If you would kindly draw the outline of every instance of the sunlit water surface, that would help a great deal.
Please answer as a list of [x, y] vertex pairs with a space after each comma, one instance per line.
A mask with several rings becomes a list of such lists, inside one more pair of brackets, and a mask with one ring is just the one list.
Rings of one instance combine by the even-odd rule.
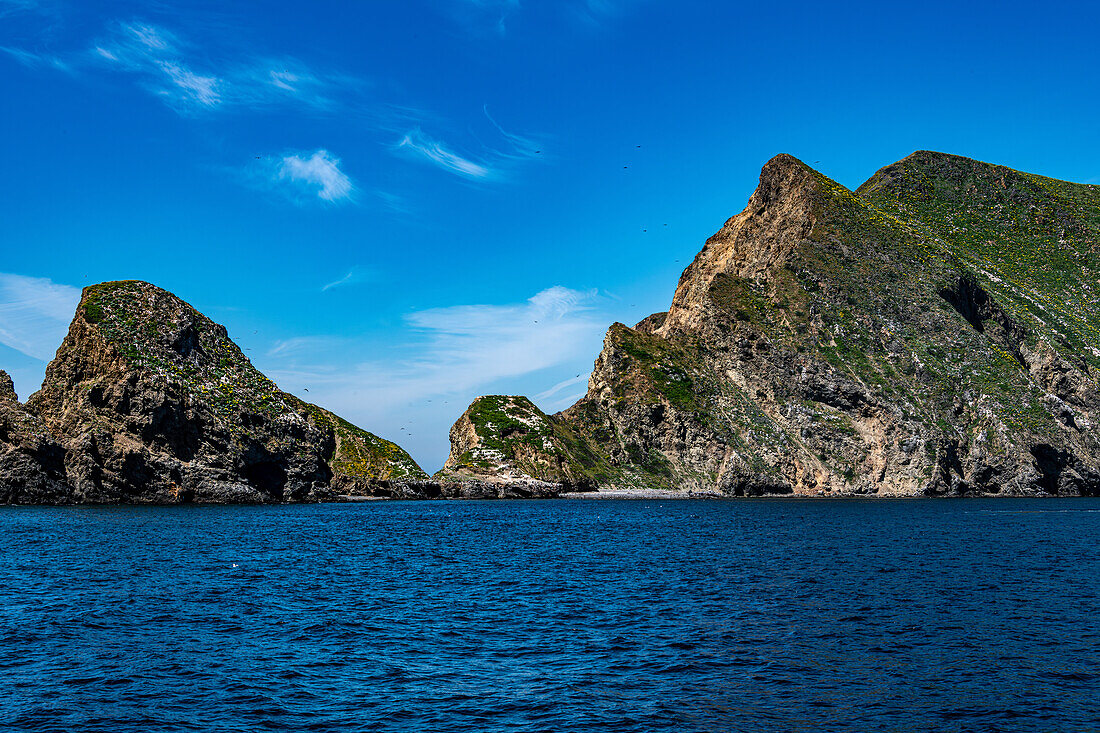
[[442, 502], [266, 507], [95, 508], [0, 508], [0, 727], [34, 731], [264, 731], [1083, 731], [1100, 729], [1100, 500], [823, 501], [564, 501]]

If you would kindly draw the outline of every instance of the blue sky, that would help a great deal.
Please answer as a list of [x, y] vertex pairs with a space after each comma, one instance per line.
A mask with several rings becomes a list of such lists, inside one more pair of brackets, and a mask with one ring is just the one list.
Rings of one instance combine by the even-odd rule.
[[36, 390], [84, 284], [137, 277], [168, 288], [226, 326], [254, 363], [282, 386], [404, 446], [431, 472], [446, 458], [448, 427], [476, 394], [526, 393], [548, 412], [564, 408], [582, 393], [607, 325], [666, 309], [681, 270], [725, 219], [741, 210], [765, 161], [778, 152], [791, 152], [849, 187], [917, 149], [943, 150], [1074, 181], [1100, 182], [1100, 13], [1091, 4], [943, 3], [748, 4], [652, 0], [465, 0], [279, 3], [0, 0], [0, 366], [13, 374], [22, 398]]

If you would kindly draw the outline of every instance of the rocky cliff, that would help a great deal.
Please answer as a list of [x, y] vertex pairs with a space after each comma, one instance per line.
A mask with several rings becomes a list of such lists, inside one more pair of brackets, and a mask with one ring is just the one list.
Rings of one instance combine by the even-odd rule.
[[64, 452], [50, 434], [41, 418], [19, 403], [10, 376], [0, 369], [0, 503], [23, 501], [30, 503], [59, 503], [65, 501], [69, 494], [64, 471]]
[[[853, 192], [785, 154], [768, 161], [747, 207], [713, 235], [681, 277], [669, 311], [649, 317], [632, 328], [617, 323], [609, 330], [583, 399], [549, 421], [581, 442], [602, 487], [713, 490], [735, 495], [767, 493], [916, 495], [925, 494], [1100, 494], [1100, 447], [1093, 427], [1100, 416], [1096, 377], [1100, 361], [1100, 293], [1100, 187], [1062, 182], [951, 155], [919, 152], [876, 173]], [[574, 445], [545, 448], [532, 470], [509, 454], [484, 454], [483, 472], [532, 478], [542, 465], [569, 464], [579, 452]], [[451, 433], [457, 450], [470, 443], [460, 422]], [[478, 437], [484, 446], [507, 437], [491, 431]]]
[[169, 292], [144, 282], [122, 281], [86, 287], [66, 338], [48, 367], [42, 388], [22, 407], [9, 387], [0, 384], [0, 419], [3, 423], [0, 475], [0, 502], [263, 502], [324, 500], [342, 494], [423, 495], [427, 476], [401, 448], [283, 391], [256, 369], [221, 327]]

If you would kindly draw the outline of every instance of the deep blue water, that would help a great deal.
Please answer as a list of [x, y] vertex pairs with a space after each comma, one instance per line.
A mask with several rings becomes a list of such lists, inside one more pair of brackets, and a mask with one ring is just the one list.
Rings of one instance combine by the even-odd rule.
[[1100, 500], [734, 501], [562, 501], [374, 503], [356, 505], [144, 508], [0, 508], [0, 727], [37, 731], [319, 730], [323, 731], [1083, 731], [1100, 729]]

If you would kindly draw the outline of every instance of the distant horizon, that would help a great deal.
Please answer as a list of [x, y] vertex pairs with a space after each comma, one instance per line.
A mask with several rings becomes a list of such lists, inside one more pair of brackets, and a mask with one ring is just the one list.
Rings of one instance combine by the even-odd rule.
[[67, 330], [83, 285], [137, 278], [171, 291], [226, 328], [256, 366], [286, 389], [404, 447], [430, 473], [447, 457], [447, 429], [478, 394], [525, 394], [547, 413], [565, 408], [582, 394], [607, 327], [667, 310], [679, 275], [714, 231], [744, 207], [764, 162], [784, 150], [852, 190], [877, 170], [918, 150], [938, 150], [1076, 183], [1100, 184], [1100, 101], [1091, 34], [1100, 11], [1084, 3], [1036, 16], [1023, 4], [929, 5], [919, 12], [867, 4], [840, 10], [807, 4], [778, 8], [716, 8], [701, 2], [578, 0], [543, 6], [512, 0], [487, 0], [229, 9], [204, 1], [170, 9], [145, 3], [0, 0], [0, 84], [14, 111], [0, 119], [8, 176], [0, 178], [6, 263], [0, 269], [0, 363], [25, 401]]

